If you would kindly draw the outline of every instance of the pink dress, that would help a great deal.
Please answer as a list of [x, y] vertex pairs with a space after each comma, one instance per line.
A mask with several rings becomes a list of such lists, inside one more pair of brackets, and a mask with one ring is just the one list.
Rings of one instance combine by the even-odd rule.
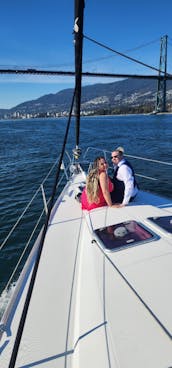
[[[99, 201], [100, 202], [96, 203], [95, 202], [89, 203], [87, 198], [86, 187], [85, 187], [82, 193], [81, 198], [81, 203], [82, 209], [91, 210], [99, 207], [106, 206], [107, 206], [107, 204], [104, 198], [101, 187], [99, 187]], [[113, 190], [113, 184], [110, 179], [109, 177], [108, 179], [108, 184], [109, 192], [112, 192]]]

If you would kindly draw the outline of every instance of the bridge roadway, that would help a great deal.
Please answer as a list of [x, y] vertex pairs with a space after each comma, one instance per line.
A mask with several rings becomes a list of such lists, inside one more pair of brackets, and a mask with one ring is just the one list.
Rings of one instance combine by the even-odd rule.
[[[82, 75], [84, 77], [95, 77], [116, 78], [135, 78], [139, 79], [168, 80], [172, 80], [172, 76], [171, 74], [161, 75], [154, 75], [128, 74], [108, 73], [101, 73], [83, 72]], [[58, 75], [65, 76], [75, 76], [75, 72], [73, 71], [58, 71], [46, 70], [32, 69], [28, 68], [30, 69], [0, 69], [0, 74], [24, 74], [41, 75], [45, 75], [60, 76]]]

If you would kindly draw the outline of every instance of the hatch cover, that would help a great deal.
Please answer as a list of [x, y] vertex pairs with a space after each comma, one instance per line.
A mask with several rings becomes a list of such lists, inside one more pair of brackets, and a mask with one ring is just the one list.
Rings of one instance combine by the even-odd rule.
[[153, 222], [153, 223], [157, 225], [162, 229], [166, 231], [171, 234], [172, 234], [172, 216], [161, 216], [159, 217], [150, 217], [147, 219]]
[[153, 233], [150, 229], [146, 228], [144, 225], [133, 220], [125, 222], [124, 222], [95, 230], [95, 233], [98, 238], [99, 241], [101, 241], [101, 245], [105, 248], [110, 251], [113, 251], [118, 250], [122, 248], [126, 248], [157, 239], [157, 235]]

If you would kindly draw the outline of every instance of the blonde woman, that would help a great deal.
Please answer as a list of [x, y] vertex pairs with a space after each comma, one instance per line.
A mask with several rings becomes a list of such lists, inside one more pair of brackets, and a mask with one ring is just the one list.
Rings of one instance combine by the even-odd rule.
[[86, 185], [81, 196], [81, 201], [82, 209], [91, 210], [95, 208], [104, 206], [108, 206], [113, 207], [112, 203], [110, 193], [114, 188], [114, 187], [110, 179], [107, 174], [107, 171], [108, 165], [104, 157], [98, 157], [94, 160], [93, 167], [90, 171], [87, 177]]

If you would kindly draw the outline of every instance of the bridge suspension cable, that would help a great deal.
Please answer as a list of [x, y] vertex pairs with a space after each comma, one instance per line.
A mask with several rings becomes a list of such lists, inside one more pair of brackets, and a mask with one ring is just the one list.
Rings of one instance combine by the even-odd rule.
[[[113, 49], [112, 48], [97, 41], [85, 35], [84, 34], [84, 38], [102, 47], [107, 49], [108, 50], [113, 52], [125, 58], [129, 59], [129, 60], [144, 66], [150, 69], [160, 72], [161, 71], [157, 68], [145, 63], [141, 61], [131, 57], [123, 53]], [[166, 76], [171, 74], [166, 73]]]
[[[119, 55], [115, 54], [111, 54], [113, 55], [108, 55], [93, 59], [94, 58], [83, 61], [83, 63], [84, 65], [89, 63], [93, 63], [101, 60], [105, 60], [116, 57], [117, 56]], [[126, 50], [125, 49], [124, 53], [128, 52], [132, 52], [140, 49], [150, 45], [154, 43], [159, 42], [159, 39], [157, 39], [152, 41], [151, 41], [140, 45]]]
[[[45, 69], [45, 70], [49, 68], [53, 69], [55, 68], [68, 67], [73, 66], [73, 63], [71, 62], [67, 63], [54, 64], [34, 65], [30, 66], [26, 65], [0, 65], [0, 69], [18, 69], [16, 70], [22, 69], [22, 70], [30, 68], [37, 69]], [[131, 52], [138, 50], [153, 44], [159, 42], [159, 38], [154, 40], [153, 40], [134, 47], [126, 50], [125, 49], [124, 53]], [[83, 60], [83, 63], [84, 65], [102, 60], [104, 60], [118, 56], [117, 54], [113, 54], [111, 55], [106, 55], [96, 58], [87, 59]]]

